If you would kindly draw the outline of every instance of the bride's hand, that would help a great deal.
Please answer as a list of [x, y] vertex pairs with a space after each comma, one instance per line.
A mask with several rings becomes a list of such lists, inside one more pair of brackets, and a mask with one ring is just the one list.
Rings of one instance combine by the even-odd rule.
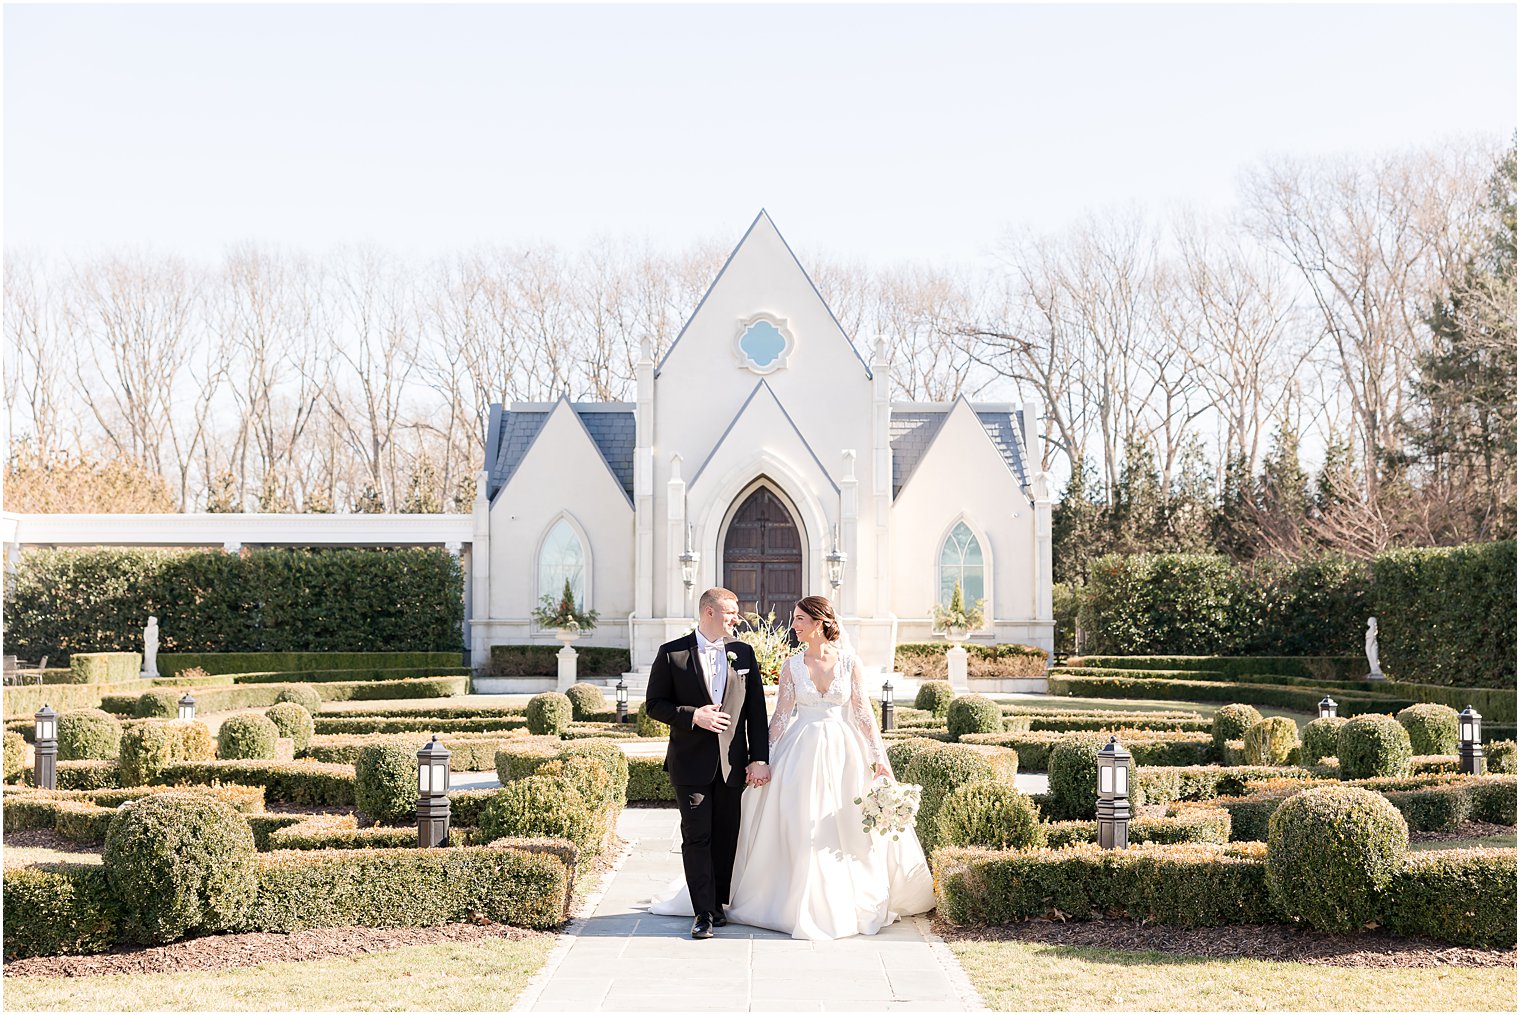
[[881, 763], [877, 763], [874, 767], [874, 773], [876, 777], [891, 779], [890, 771], [887, 766]]

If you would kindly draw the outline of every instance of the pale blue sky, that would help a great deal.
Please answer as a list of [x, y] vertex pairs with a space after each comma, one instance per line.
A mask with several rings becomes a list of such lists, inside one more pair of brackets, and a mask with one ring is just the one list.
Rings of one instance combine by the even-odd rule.
[[573, 249], [597, 234], [642, 237], [672, 249], [703, 239], [732, 243], [763, 205], [795, 245], [871, 260], [980, 258], [1010, 224], [1055, 228], [1090, 209], [1126, 203], [1229, 205], [1239, 173], [1264, 155], [1366, 152], [1473, 132], [1506, 139], [1517, 123], [1514, 6], [1086, 6], [1040, 7], [17, 6], [5, 7], [4, 190], [6, 243], [66, 253], [128, 243], [204, 257], [249, 237], [317, 251], [339, 242], [366, 241], [421, 255], [487, 242], [549, 240]]

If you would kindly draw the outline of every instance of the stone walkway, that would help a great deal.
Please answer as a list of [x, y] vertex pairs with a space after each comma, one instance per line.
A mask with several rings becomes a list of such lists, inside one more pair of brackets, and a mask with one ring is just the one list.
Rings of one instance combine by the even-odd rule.
[[695, 1012], [986, 1011], [946, 946], [934, 937], [925, 918], [895, 923], [876, 936], [821, 942], [797, 941], [778, 933], [730, 924], [707, 942], [689, 939], [690, 918], [650, 916], [641, 905], [680, 872], [680, 855], [672, 850], [677, 829], [675, 811], [661, 808], [630, 808], [621, 815], [617, 831], [632, 845], [588, 917], [570, 922], [546, 965], [525, 991], [513, 1011], [691, 1011]]

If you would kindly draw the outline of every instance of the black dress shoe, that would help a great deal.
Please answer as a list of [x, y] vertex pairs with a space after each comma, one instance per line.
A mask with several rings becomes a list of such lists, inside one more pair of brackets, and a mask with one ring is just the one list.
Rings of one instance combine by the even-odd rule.
[[728, 925], [728, 921], [725, 910], [720, 907], [712, 917], [712, 926], [716, 928], [721, 928]]
[[712, 915], [706, 912], [697, 914], [692, 925], [691, 936], [695, 939], [709, 939], [713, 937], [714, 920]]

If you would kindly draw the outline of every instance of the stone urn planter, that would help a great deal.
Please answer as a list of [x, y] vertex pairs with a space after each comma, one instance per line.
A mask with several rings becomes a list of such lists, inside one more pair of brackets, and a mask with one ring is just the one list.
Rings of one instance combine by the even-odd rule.
[[578, 654], [571, 644], [580, 636], [580, 627], [562, 627], [555, 629], [555, 638], [561, 642], [562, 647], [557, 654], [557, 672], [556, 689], [562, 693], [576, 682]]

